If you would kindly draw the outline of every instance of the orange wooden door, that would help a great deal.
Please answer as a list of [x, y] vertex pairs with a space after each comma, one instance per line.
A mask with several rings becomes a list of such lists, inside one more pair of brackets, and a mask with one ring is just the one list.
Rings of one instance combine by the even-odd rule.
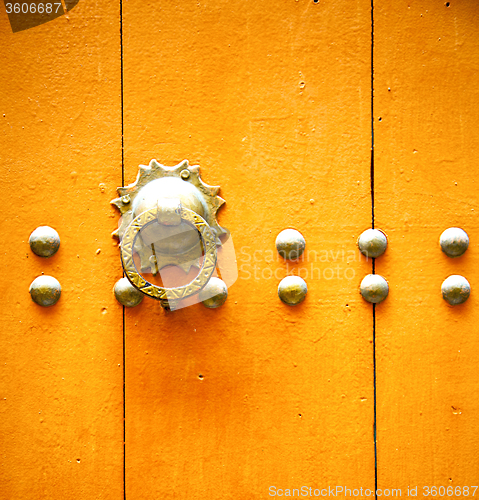
[[[477, 8], [472, 0], [405, 2], [367, 2], [296, 0], [227, 2], [223, 0], [144, 2], [134, 0], [99, 5], [83, 0], [68, 13], [44, 25], [13, 33], [4, 10], [0, 8], [1, 176], [7, 201], [1, 221], [4, 240], [0, 351], [1, 383], [0, 498], [165, 499], [272, 498], [332, 488], [338, 498], [349, 497], [335, 487], [367, 490], [415, 487], [434, 486], [474, 486], [477, 414], [474, 397], [479, 380], [474, 365], [477, 346], [475, 307], [476, 202], [474, 158], [478, 109], [474, 81], [477, 63]], [[153, 158], [170, 166], [185, 158], [201, 166], [203, 180], [218, 186], [227, 203], [217, 218], [233, 235], [239, 273], [224, 306], [212, 311], [199, 304], [169, 313], [148, 298], [137, 308], [124, 310], [114, 299], [111, 288], [122, 275], [118, 246], [109, 234], [117, 227], [118, 215], [109, 204], [119, 185], [134, 182], [138, 166]], [[375, 271], [389, 279], [390, 297], [377, 307], [370, 306], [358, 293], [359, 282], [374, 267], [357, 253], [356, 238], [374, 222], [389, 238], [388, 251], [375, 262]], [[277, 257], [275, 236], [287, 226], [297, 228], [307, 239], [305, 259], [292, 265]], [[62, 299], [46, 310], [31, 302], [27, 286], [41, 273], [53, 275], [63, 284]], [[38, 225], [53, 225], [62, 239], [60, 251], [50, 259], [37, 258], [28, 247], [28, 236]], [[439, 234], [448, 226], [462, 226], [469, 234], [472, 245], [464, 257], [450, 261], [438, 248]], [[448, 274], [464, 274], [474, 290], [467, 304], [452, 309], [441, 299], [440, 284]], [[293, 309], [279, 302], [276, 291], [280, 277], [299, 273], [309, 285], [306, 301]]]

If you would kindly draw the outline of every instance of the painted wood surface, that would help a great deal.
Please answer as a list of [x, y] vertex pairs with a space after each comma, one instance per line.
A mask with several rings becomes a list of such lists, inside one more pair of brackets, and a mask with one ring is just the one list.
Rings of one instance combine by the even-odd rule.
[[[104, 499], [123, 499], [123, 421], [122, 310], [113, 298], [112, 287], [121, 274], [118, 264], [118, 249], [109, 236], [117, 216], [108, 204], [121, 180], [121, 128], [119, 16], [119, 4], [103, 4], [99, 15], [99, 5], [83, 2], [71, 13], [41, 26], [12, 34], [3, 5], [0, 9], [0, 124], [0, 178], [3, 196], [3, 213], [0, 219], [2, 239], [0, 329], [0, 498], [7, 500], [51, 498]], [[28, 292], [30, 282], [43, 273], [56, 277], [62, 285], [62, 296], [54, 307], [44, 309], [33, 303]], [[60, 233], [61, 245], [57, 254], [48, 260], [32, 253], [28, 244], [29, 235], [38, 225], [50, 225]]]
[[[219, 223], [231, 230], [240, 270], [238, 281], [230, 288], [227, 303], [219, 310], [208, 310], [200, 304], [166, 315], [157, 303], [147, 302], [126, 314], [126, 498], [250, 499], [270, 497], [270, 486], [280, 489], [342, 484], [374, 488], [372, 310], [358, 295], [358, 283], [371, 269], [371, 262], [359, 261], [355, 239], [371, 222], [370, 175], [370, 15], [369, 2], [339, 2], [317, 5], [313, 2], [225, 1], [148, 3], [133, 1], [124, 3], [123, 31], [124, 43], [125, 183], [135, 180], [138, 164], [154, 159], [171, 166], [185, 158], [200, 165], [206, 182], [219, 185], [227, 204], [219, 213]], [[302, 263], [288, 266], [277, 258], [274, 244], [277, 233], [290, 226], [304, 233], [310, 254]], [[301, 271], [310, 288], [305, 303], [290, 309], [276, 297], [280, 277]]]
[[[422, 486], [477, 486], [479, 373], [477, 369], [479, 305], [477, 296], [479, 249], [477, 154], [479, 147], [479, 91], [476, 83], [479, 66], [479, 10], [476, 2], [464, 0], [447, 2], [396, 2], [393, 10], [389, 2], [375, 2], [375, 65], [375, 202], [376, 224], [389, 235], [389, 247], [385, 255], [376, 261], [376, 270], [390, 281], [390, 297], [377, 307], [377, 359], [378, 477], [379, 487], [393, 487]], [[472, 288], [470, 299], [461, 306], [451, 307], [441, 297], [441, 283], [450, 274], [461, 274], [469, 280]], [[470, 235], [470, 247], [461, 258], [451, 259], [441, 252], [439, 238], [443, 230], [453, 226], [463, 227]]]

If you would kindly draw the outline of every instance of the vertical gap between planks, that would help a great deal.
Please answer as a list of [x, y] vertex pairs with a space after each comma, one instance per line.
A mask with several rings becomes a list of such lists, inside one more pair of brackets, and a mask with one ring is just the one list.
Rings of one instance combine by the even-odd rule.
[[124, 70], [123, 65], [123, 15], [122, 0], [120, 0], [120, 55], [121, 59], [120, 64], [120, 71], [121, 93], [120, 97], [121, 101], [121, 153], [122, 175], [122, 186], [124, 186], [124, 87], [123, 74]]
[[373, 304], [373, 365], [373, 375], [374, 397], [374, 419], [373, 428], [374, 450], [375, 472], [375, 498], [377, 499], [378, 478], [377, 459], [377, 401], [376, 378], [376, 304]]
[[[126, 358], [126, 327], [125, 306], [123, 306], [122, 317], [122, 333], [123, 351], [122, 355], [123, 369], [123, 492], [124, 500], [126, 500], [126, 366], [125, 362]], [[121, 87], [120, 91], [121, 109], [121, 178], [122, 186], [124, 186], [124, 102], [123, 59], [123, 9], [122, 0], [120, 0], [119, 8], [120, 20], [120, 77]]]
[[[374, 0], [371, 0], [371, 89], [371, 161], [370, 170], [371, 192], [371, 226], [374, 230], [375, 224], [375, 209], [374, 176], [375, 172], [374, 155], [375, 151], [374, 122]], [[378, 480], [377, 457], [377, 392], [376, 349], [376, 304], [373, 304], [372, 310], [373, 320], [373, 381], [374, 403], [373, 430], [374, 452], [375, 476], [375, 498], [377, 499]], [[375, 260], [373, 257], [372, 262], [372, 273], [375, 274]]]
[[125, 310], [125, 306], [123, 306], [123, 484], [124, 500], [126, 500], [126, 396], [126, 380], [125, 357], [126, 352], [125, 345], [126, 333]]

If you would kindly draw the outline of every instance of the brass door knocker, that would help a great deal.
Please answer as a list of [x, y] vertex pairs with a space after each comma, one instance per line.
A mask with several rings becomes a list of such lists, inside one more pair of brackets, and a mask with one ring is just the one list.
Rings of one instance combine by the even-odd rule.
[[[141, 165], [135, 182], [125, 187], [117, 188], [120, 196], [110, 202], [120, 210], [121, 216], [119, 227], [113, 234], [119, 238], [121, 243], [121, 260], [127, 278], [134, 287], [145, 295], [161, 301], [163, 307], [170, 308], [174, 302], [191, 296], [199, 292], [207, 285], [215, 270], [217, 258], [217, 248], [222, 245], [220, 237], [229, 234], [227, 230], [218, 225], [216, 218], [217, 211], [224, 204], [224, 200], [217, 195], [219, 187], [206, 185], [201, 179], [198, 166], [189, 166], [187, 159], [172, 167], [167, 167], [152, 159], [148, 166]], [[194, 279], [185, 285], [174, 287], [157, 286], [140, 274], [148, 271], [155, 276], [163, 268], [170, 265], [175, 265], [188, 272], [192, 266], [199, 267], [199, 273]], [[134, 258], [135, 252], [139, 258], [139, 271]]]

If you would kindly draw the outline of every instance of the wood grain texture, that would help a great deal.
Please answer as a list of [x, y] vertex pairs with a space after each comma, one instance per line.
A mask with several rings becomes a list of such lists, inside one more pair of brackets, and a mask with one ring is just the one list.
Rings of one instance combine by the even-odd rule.
[[[479, 148], [479, 93], [477, 82], [479, 67], [479, 13], [476, 2], [467, 0], [445, 2], [424, 1], [410, 2], [375, 2], [375, 149], [376, 225], [388, 234], [389, 246], [386, 254], [377, 261], [376, 271], [389, 279], [390, 297], [377, 308], [378, 478], [380, 488], [432, 485], [443, 486], [477, 485], [477, 452], [479, 444], [477, 429], [479, 378], [477, 363], [479, 351], [478, 273], [479, 245], [477, 155]], [[471, 298], [464, 305], [451, 307], [441, 298], [441, 283], [450, 274], [461, 274], [469, 280], [472, 288]], [[460, 258], [450, 259], [441, 252], [438, 239], [443, 230], [457, 225], [468, 232], [471, 242], [468, 251]]]
[[[166, 165], [174, 165], [184, 158], [199, 164], [206, 183], [219, 185], [227, 204], [219, 213], [219, 223], [231, 230], [240, 269], [238, 281], [229, 289], [229, 297], [222, 309], [208, 310], [200, 304], [171, 313], [162, 312], [159, 304], [148, 300], [126, 314], [126, 492], [130, 498], [236, 499], [270, 498], [268, 487], [286, 488], [341, 484], [374, 489], [372, 330], [372, 309], [358, 294], [359, 281], [371, 270], [371, 262], [358, 261], [356, 237], [371, 224], [370, 174], [370, 2], [273, 2], [259, 0], [233, 3], [224, 1], [124, 2], [125, 183], [134, 181], [138, 166], [154, 158]], [[277, 233], [290, 226], [304, 233], [310, 253], [303, 263], [288, 266], [277, 258], [274, 244]], [[279, 302], [276, 290], [281, 277], [301, 269], [310, 289], [305, 303], [292, 309]]]
[[[105, 499], [123, 499], [122, 310], [113, 297], [112, 288], [122, 271], [111, 262], [119, 262], [117, 245], [113, 244], [110, 234], [116, 226], [116, 215], [109, 203], [121, 181], [121, 128], [119, 4], [81, 2], [72, 12], [47, 24], [17, 33], [11, 32], [3, 4], [0, 8], [0, 153], [1, 157], [0, 178], [3, 195], [3, 210], [0, 223], [2, 237], [0, 333], [0, 497], [6, 500], [50, 498]], [[63, 290], [59, 303], [46, 310], [33, 303], [28, 292], [30, 282], [42, 273], [51, 274], [60, 281]], [[29, 234], [39, 225], [51, 225], [60, 233], [61, 243], [58, 253], [50, 259], [42, 259], [31, 252], [28, 243]]]

